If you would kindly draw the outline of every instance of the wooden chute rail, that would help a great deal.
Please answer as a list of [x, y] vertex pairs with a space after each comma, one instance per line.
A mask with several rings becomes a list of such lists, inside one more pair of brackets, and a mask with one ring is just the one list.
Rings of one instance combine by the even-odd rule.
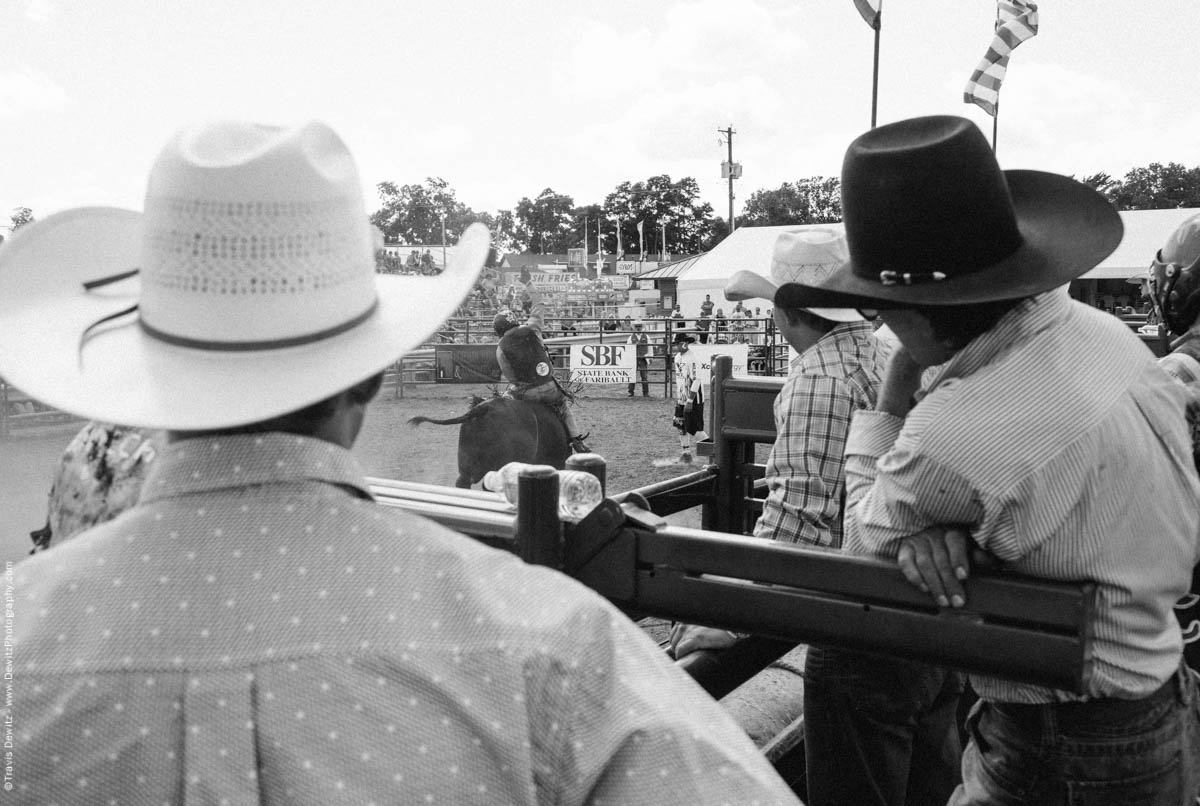
[[557, 477], [550, 473], [519, 478], [519, 506], [514, 511], [492, 494], [372, 478], [371, 488], [382, 504], [404, 507], [517, 554], [529, 561], [560, 569], [608, 598], [632, 616], [650, 615], [752, 633], [780, 641], [779, 654], [794, 642], [818, 643], [907, 658], [1082, 692], [1082, 672], [1090, 647], [1086, 626], [1094, 596], [1093, 585], [1059, 583], [994, 572], [978, 572], [965, 582], [967, 606], [956, 610], [940, 609], [903, 579], [893, 562], [783, 544], [742, 536], [670, 525], [636, 501], [646, 496], [636, 490], [607, 499], [579, 524], [562, 524], [557, 517]]
[[[1092, 584], [1057, 583], [1000, 572], [976, 572], [965, 584], [967, 606], [956, 610], [940, 609], [903, 579], [894, 562], [776, 543], [729, 533], [749, 528], [761, 507], [754, 490], [762, 467], [753, 461], [753, 445], [774, 440], [772, 402], [780, 384], [772, 379], [731, 377], [728, 357], [715, 359], [712, 400], [712, 464], [686, 476], [609, 497], [578, 525], [557, 520], [557, 476], [521, 476], [516, 511], [490, 493], [374, 479], [371, 487], [382, 503], [409, 508], [457, 530], [513, 551], [525, 559], [565, 571], [633, 615], [650, 615], [752, 633], [785, 642], [819, 643], [913, 659], [1080, 692], [1086, 687], [1082, 675], [1090, 649], [1089, 620], [1095, 594]], [[660, 516], [701, 504], [705, 530], [668, 525]]]

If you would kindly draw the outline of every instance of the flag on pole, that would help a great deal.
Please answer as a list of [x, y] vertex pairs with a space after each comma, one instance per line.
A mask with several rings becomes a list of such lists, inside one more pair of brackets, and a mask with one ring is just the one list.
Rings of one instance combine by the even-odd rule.
[[645, 259], [645, 246], [643, 226], [643, 221], [639, 220], [637, 224], [637, 228], [639, 239], [639, 248], [642, 261]]
[[667, 251], [666, 240], [666, 223], [665, 221], [661, 224], [662, 236], [662, 258], [664, 262], [670, 262], [670, 255]]
[[995, 117], [1000, 87], [1005, 77], [1009, 54], [1022, 42], [1036, 35], [1038, 31], [1037, 4], [1024, 0], [999, 0], [995, 34], [986, 54], [969, 79], [964, 92], [964, 102], [976, 104], [991, 116]]
[[596, 242], [597, 246], [596, 269], [596, 275], [599, 276], [603, 269], [604, 261], [604, 255], [602, 246], [601, 219], [599, 217], [597, 221]]
[[621, 227], [621, 219], [619, 218], [614, 219], [616, 224], [617, 247], [617, 260], [624, 260], [624, 254], [622, 242]]
[[854, 0], [855, 7], [863, 18], [872, 29], [878, 29], [880, 19], [880, 15], [882, 0]]

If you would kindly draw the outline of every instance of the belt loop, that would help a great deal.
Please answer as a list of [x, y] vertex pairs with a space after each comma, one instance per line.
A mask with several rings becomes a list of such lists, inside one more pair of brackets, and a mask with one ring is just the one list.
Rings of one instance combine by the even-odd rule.
[[1192, 671], [1185, 661], [1181, 661], [1180, 665], [1175, 675], [1177, 683], [1176, 684], [1178, 700], [1185, 706], [1190, 706], [1197, 693], [1197, 684], [1196, 673]]

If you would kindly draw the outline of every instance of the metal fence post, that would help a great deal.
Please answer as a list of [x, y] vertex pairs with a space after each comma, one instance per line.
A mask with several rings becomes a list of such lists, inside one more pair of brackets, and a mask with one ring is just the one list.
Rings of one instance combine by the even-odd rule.
[[716, 499], [711, 509], [704, 508], [704, 528], [729, 532], [735, 518], [734, 511], [740, 503], [733, 499], [738, 493], [734, 480], [737, 461], [729, 441], [721, 438], [725, 416], [725, 395], [720, 391], [732, 373], [732, 359], [726, 355], [717, 355], [713, 361], [712, 378], [713, 398], [710, 402], [710, 419], [708, 432], [713, 436], [714, 462], [717, 468]]

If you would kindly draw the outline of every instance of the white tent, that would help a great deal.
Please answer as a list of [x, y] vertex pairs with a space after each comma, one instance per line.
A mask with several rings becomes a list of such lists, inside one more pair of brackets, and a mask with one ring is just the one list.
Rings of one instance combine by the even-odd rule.
[[[700, 257], [692, 267], [679, 276], [677, 287], [678, 302], [685, 317], [696, 317], [705, 294], [710, 294], [717, 307], [732, 308], [733, 304], [725, 300], [723, 290], [728, 278], [738, 270], [749, 269], [767, 275], [775, 242], [780, 233], [815, 228], [842, 228], [841, 224], [823, 224], [758, 227], [744, 227], [736, 230], [713, 249]], [[1120, 213], [1124, 227], [1123, 239], [1115, 251], [1097, 266], [1082, 276], [1084, 280], [1125, 279], [1144, 273], [1150, 261], [1174, 229], [1185, 220], [1200, 213], [1200, 208], [1174, 208], [1176, 209], [1125, 211]]]
[[1082, 276], [1083, 280], [1116, 279], [1126, 279], [1144, 274], [1151, 261], [1172, 232], [1184, 221], [1200, 213], [1200, 208], [1175, 208], [1172, 209], [1124, 211], [1120, 213], [1124, 227], [1123, 239], [1115, 251], [1093, 269]]
[[[717, 308], [723, 308], [727, 315], [735, 303], [726, 301], [723, 290], [730, 276], [740, 270], [752, 270], [768, 276], [775, 242], [781, 233], [801, 231], [807, 229], [842, 229], [842, 223], [830, 224], [746, 227], [737, 229], [714, 248], [700, 257], [695, 264], [679, 277], [677, 285], [677, 301], [684, 316], [689, 319], [698, 316], [705, 294], [709, 294]], [[770, 302], [756, 303], [750, 300], [742, 304], [752, 307], [769, 307]]]

